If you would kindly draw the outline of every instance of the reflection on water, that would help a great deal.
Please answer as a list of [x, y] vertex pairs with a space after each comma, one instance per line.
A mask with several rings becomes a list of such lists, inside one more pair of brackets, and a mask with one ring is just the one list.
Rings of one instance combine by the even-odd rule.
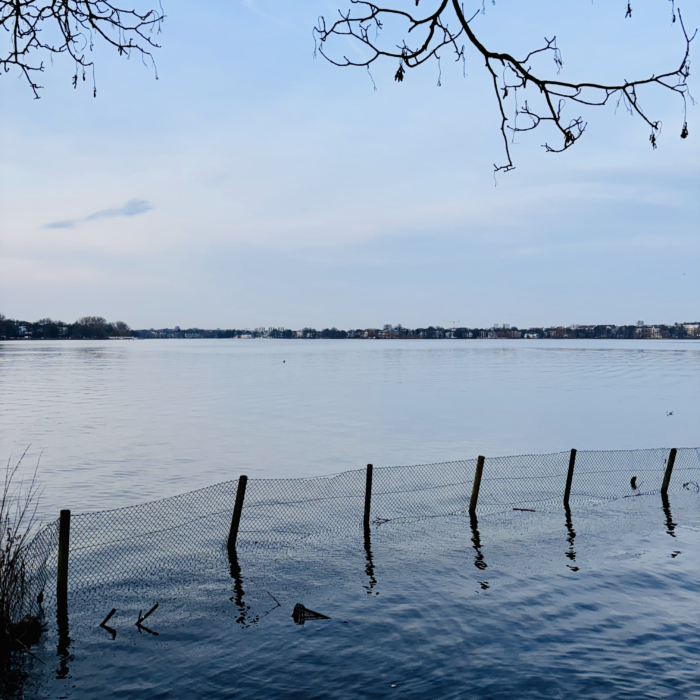
[[671, 537], [676, 537], [675, 533], [675, 529], [677, 524], [673, 521], [671, 511], [669, 500], [667, 494], [662, 494], [662, 506], [663, 510], [666, 520], [666, 531]]
[[261, 619], [280, 606], [279, 602], [271, 592], [265, 590], [265, 609], [259, 609], [257, 612], [253, 610], [251, 605], [244, 600], [246, 593], [243, 587], [243, 580], [242, 571], [236, 547], [227, 547], [227, 552], [230, 578], [233, 579], [233, 585], [234, 595], [228, 598], [236, 607], [238, 616], [235, 619], [235, 623], [242, 628], [246, 628], [257, 624]]
[[117, 635], [117, 631], [113, 628], [104, 623], [103, 622], [100, 626], [108, 632], [113, 640], [116, 640]]
[[238, 616], [235, 621], [244, 628], [249, 624], [247, 618], [250, 608], [244, 603], [244, 592], [241, 574], [241, 568], [238, 559], [237, 551], [235, 547], [228, 547], [227, 551], [230, 567], [230, 574], [234, 584], [234, 596], [229, 599], [234, 603], [238, 610]]
[[365, 572], [368, 578], [369, 584], [364, 586], [367, 590], [367, 594], [371, 594], [377, 582], [375, 575], [375, 570], [371, 547], [371, 535], [369, 526], [366, 522], [364, 525], [364, 546], [366, 561]]
[[69, 663], [73, 661], [74, 657], [71, 652], [71, 639], [69, 635], [69, 623], [67, 607], [59, 604], [57, 611], [57, 647], [58, 667], [56, 671], [56, 679], [59, 680], [70, 678], [70, 672]]
[[[477, 569], [484, 570], [488, 567], [481, 548], [482, 547], [481, 543], [480, 534], [478, 528], [478, 520], [476, 515], [472, 514], [470, 517], [470, 523], [472, 538], [471, 536], [472, 545], [476, 553], [474, 557], [474, 564]], [[484, 587], [483, 582], [481, 587]]]
[[[572, 563], [576, 561], [576, 552], [574, 548], [574, 541], [576, 537], [576, 533], [573, 527], [571, 511], [569, 506], [565, 506], [565, 511], [566, 517], [567, 539], [569, 547], [566, 553], [566, 556]], [[567, 567], [574, 571], [578, 571], [579, 567], [572, 564], [567, 564]]]
[[[700, 512], [698, 494], [680, 490], [660, 510], [657, 496], [641, 496], [559, 512], [536, 511], [523, 518], [509, 510], [475, 519], [459, 516], [386, 522], [380, 527], [343, 538], [316, 536], [303, 538], [282, 549], [264, 548], [244, 540], [227, 560], [224, 542], [213, 542], [208, 556], [200, 560], [183, 551], [170, 569], [148, 579], [102, 580], [93, 593], [70, 593], [70, 638], [66, 616], [34, 651], [48, 666], [37, 663], [21, 688], [2, 685], [3, 697], [29, 700], [68, 697], [74, 700], [101, 698], [206, 697], [210, 700], [304, 699], [360, 697], [380, 700], [389, 694], [417, 700], [427, 697], [456, 700], [467, 697], [536, 700], [555, 698], [691, 698], [697, 689], [697, 603], [698, 557], [683, 555], [700, 549]], [[156, 638], [133, 625], [143, 601], [155, 598], [160, 602]], [[106, 600], [120, 611], [112, 625], [119, 633], [114, 641], [100, 626]], [[566, 534], [565, 562], [582, 567], [575, 576], [562, 576], [561, 548]], [[382, 596], [365, 595], [377, 589], [377, 562], [381, 563]], [[489, 581], [479, 580], [488, 568]], [[58, 663], [49, 665], [58, 649]]]

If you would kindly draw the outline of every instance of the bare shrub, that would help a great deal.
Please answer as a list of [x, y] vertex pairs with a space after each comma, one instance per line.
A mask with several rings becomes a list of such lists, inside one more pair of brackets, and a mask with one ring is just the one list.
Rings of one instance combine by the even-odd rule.
[[10, 458], [6, 466], [2, 493], [0, 497], [0, 651], [4, 655], [14, 649], [26, 649], [38, 640], [42, 631], [41, 621], [36, 613], [35, 599], [29, 600], [30, 590], [25, 563], [25, 554], [34, 534], [39, 496], [36, 479], [39, 461], [29, 481], [19, 478], [19, 471], [27, 453], [28, 447], [13, 466]]

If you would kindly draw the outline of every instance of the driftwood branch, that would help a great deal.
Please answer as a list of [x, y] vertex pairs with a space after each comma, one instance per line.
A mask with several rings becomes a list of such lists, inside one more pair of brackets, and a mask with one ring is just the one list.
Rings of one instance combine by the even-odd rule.
[[[649, 117], [642, 105], [640, 93], [654, 84], [680, 97], [684, 108], [684, 118], [680, 138], [688, 137], [687, 102], [691, 98], [687, 82], [690, 72], [690, 50], [695, 34], [688, 35], [680, 10], [673, 6], [673, 23], [677, 19], [683, 35], [684, 51], [676, 67], [635, 80], [625, 80], [608, 83], [566, 81], [560, 78], [563, 60], [555, 38], [544, 39], [544, 44], [519, 58], [507, 52], [493, 51], [482, 43], [471, 26], [481, 10], [468, 17], [460, 0], [440, 0], [433, 5], [434, 9], [423, 14], [378, 5], [366, 0], [349, 0], [352, 7], [331, 23], [321, 16], [314, 30], [317, 51], [333, 65], [367, 67], [382, 59], [399, 61], [394, 80], [403, 83], [407, 69], [416, 68], [431, 59], [439, 60], [442, 48], [452, 51], [457, 61], [465, 62], [467, 44], [479, 54], [491, 79], [500, 118], [500, 128], [505, 154], [503, 164], [493, 166], [495, 171], [508, 171], [514, 168], [511, 152], [511, 136], [518, 132], [532, 131], [549, 122], [557, 135], [557, 142], [542, 144], [547, 152], [558, 153], [569, 149], [583, 136], [587, 125], [582, 116], [566, 117], [566, 107], [572, 104], [599, 107], [616, 101], [645, 122], [650, 130], [649, 142], [656, 149], [661, 122]], [[338, 37], [359, 43], [366, 54], [365, 58], [352, 60], [345, 55], [339, 58], [328, 49], [333, 40]], [[386, 22], [402, 22], [404, 39], [398, 44], [389, 47], [381, 39]], [[545, 77], [531, 67], [530, 60], [541, 55], [550, 55], [558, 72], [555, 78]], [[528, 87], [534, 98], [518, 103], [518, 91], [524, 92]], [[513, 119], [509, 121], [507, 103], [509, 97], [513, 102]], [[628, 4], [626, 17], [631, 17], [632, 8]]]

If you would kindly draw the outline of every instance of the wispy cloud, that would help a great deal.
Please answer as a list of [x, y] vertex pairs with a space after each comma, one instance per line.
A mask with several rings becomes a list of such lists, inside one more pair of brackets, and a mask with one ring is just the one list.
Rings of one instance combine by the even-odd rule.
[[86, 217], [84, 221], [90, 221], [102, 218], [111, 218], [124, 216], [125, 217], [132, 216], [144, 213], [152, 209], [152, 205], [146, 200], [133, 200], [129, 201], [121, 207], [103, 210], [92, 214]]
[[48, 223], [43, 228], [56, 229], [71, 229], [82, 223], [92, 221], [103, 218], [128, 217], [145, 213], [154, 208], [148, 201], [133, 199], [124, 204], [123, 206], [99, 211], [87, 216], [82, 219], [66, 220]]
[[61, 221], [50, 223], [45, 225], [44, 228], [59, 229], [70, 229], [74, 228], [76, 224], [76, 220], [64, 220], [66, 221]]

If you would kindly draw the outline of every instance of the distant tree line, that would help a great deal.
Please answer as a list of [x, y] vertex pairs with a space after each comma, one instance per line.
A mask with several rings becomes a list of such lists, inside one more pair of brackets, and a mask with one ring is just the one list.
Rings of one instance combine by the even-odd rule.
[[27, 339], [87, 339], [98, 340], [111, 338], [170, 339], [226, 338], [373, 339], [517, 339], [677, 339], [700, 338], [700, 322], [650, 325], [639, 322], [634, 325], [588, 325], [520, 328], [503, 324], [488, 328], [479, 328], [430, 326], [411, 329], [398, 325], [387, 324], [380, 328], [342, 330], [334, 327], [321, 330], [308, 327], [298, 330], [279, 328], [229, 329], [172, 328], [133, 330], [124, 321], [110, 322], [100, 316], [85, 316], [70, 324], [48, 318], [33, 322], [9, 319], [0, 313], [0, 340]]
[[299, 330], [276, 328], [209, 330], [194, 328], [183, 330], [178, 327], [171, 329], [152, 329], [133, 332], [140, 338], [252, 338], [313, 339], [478, 339], [486, 338], [497, 339], [527, 338], [532, 339], [560, 338], [565, 339], [683, 339], [700, 337], [700, 323], [678, 323], [671, 325], [607, 325], [540, 327], [527, 328], [507, 327], [476, 328], [431, 326], [412, 329], [403, 326], [387, 324], [380, 328], [352, 329], [344, 330], [333, 327], [320, 330], [310, 327], [305, 327]]
[[136, 335], [124, 321], [118, 321], [110, 323], [105, 318], [98, 316], [83, 316], [73, 323], [67, 323], [49, 318], [44, 318], [35, 322], [31, 322], [6, 318], [3, 314], [0, 314], [0, 340], [19, 339], [94, 339], [99, 340], [114, 337], [132, 337]]

